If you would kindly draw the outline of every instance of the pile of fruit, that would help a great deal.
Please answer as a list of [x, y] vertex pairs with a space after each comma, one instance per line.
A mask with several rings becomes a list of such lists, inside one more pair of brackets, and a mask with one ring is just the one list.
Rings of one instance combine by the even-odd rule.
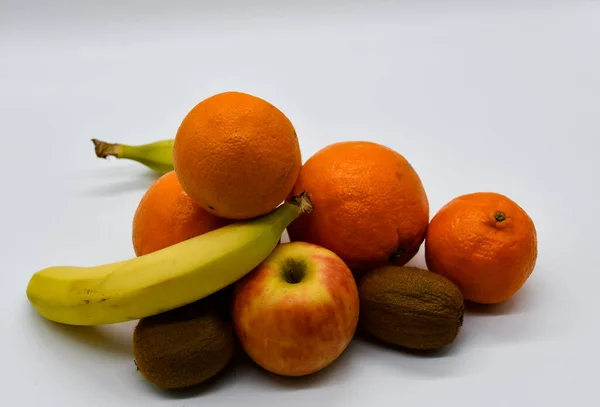
[[[31, 277], [27, 289], [28, 300], [42, 316], [58, 323], [86, 326], [138, 321], [133, 333], [133, 357], [139, 372], [156, 387], [173, 389], [193, 386], [219, 374], [231, 362], [237, 344], [260, 367], [279, 375], [298, 376], [311, 374], [327, 367], [345, 351], [360, 327], [373, 339], [401, 348], [424, 350], [443, 348], [455, 340], [463, 324], [465, 303], [495, 304], [506, 300], [520, 290], [534, 269], [537, 256], [537, 238], [533, 221], [519, 205], [500, 193], [477, 192], [453, 198], [430, 219], [429, 201], [418, 174], [406, 158], [391, 148], [370, 141], [349, 141], [327, 145], [303, 163], [298, 136], [290, 120], [278, 108], [260, 98], [240, 92], [224, 92], [200, 101], [184, 118], [174, 139], [134, 146], [94, 141], [97, 156], [135, 160], [162, 174], [141, 199], [131, 226], [135, 258], [95, 267], [55, 266], [40, 270]], [[424, 244], [427, 269], [407, 266]], [[280, 240], [287, 229], [290, 242]]]

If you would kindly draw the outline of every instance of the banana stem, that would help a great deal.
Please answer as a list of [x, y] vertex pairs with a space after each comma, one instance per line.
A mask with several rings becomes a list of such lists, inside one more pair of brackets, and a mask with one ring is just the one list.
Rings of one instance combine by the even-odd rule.
[[302, 193], [292, 198], [290, 203], [299, 207], [300, 213], [310, 213], [313, 211], [314, 207], [307, 191], [303, 191]]
[[157, 172], [164, 174], [174, 169], [173, 163], [172, 152], [174, 144], [174, 139], [161, 140], [143, 145], [130, 145], [118, 143], [110, 143], [96, 139], [92, 139], [97, 157], [104, 158], [111, 156], [121, 159], [126, 159], [138, 162]]
[[121, 158], [123, 153], [123, 145], [116, 143], [110, 143], [95, 139], [92, 139], [97, 157], [102, 158], [106, 158], [110, 156], [113, 156], [117, 158]]

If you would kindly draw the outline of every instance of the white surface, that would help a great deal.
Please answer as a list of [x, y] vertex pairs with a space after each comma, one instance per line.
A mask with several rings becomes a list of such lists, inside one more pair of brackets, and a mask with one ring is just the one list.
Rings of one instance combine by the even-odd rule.
[[[598, 293], [598, 138], [600, 134], [600, 3], [596, 1], [290, 1], [151, 1], [0, 1], [0, 118], [2, 193], [1, 273], [0, 404], [8, 406], [111, 406], [274, 405], [299, 406], [487, 406], [600, 405], [596, 386], [599, 360]], [[395, 148], [413, 163], [426, 186], [433, 215], [445, 202], [467, 191], [490, 190], [508, 194], [530, 212], [539, 232], [539, 261], [531, 279], [515, 298], [487, 312], [469, 313], [456, 344], [437, 356], [426, 357], [385, 349], [357, 340], [333, 366], [312, 378], [279, 380], [244, 362], [207, 389], [175, 396], [156, 391], [136, 373], [131, 356], [131, 323], [88, 330], [60, 328], [39, 318], [23, 296], [28, 279], [35, 270], [54, 264], [94, 265], [132, 256], [130, 223], [137, 203], [152, 180], [140, 165], [93, 158], [91, 138], [137, 143], [173, 136], [182, 118], [195, 103], [212, 94], [232, 88], [265, 97], [286, 112], [297, 127], [305, 159], [326, 144], [342, 140], [369, 139]], [[423, 264], [421, 251], [415, 264]]]

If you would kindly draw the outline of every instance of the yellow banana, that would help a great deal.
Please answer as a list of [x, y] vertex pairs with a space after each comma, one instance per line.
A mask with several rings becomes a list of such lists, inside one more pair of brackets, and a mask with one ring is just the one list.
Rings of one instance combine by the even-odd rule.
[[130, 145], [104, 142], [96, 139], [92, 139], [97, 157], [104, 158], [111, 156], [121, 159], [129, 159], [140, 163], [157, 172], [164, 174], [173, 170], [173, 153], [174, 139], [163, 140], [141, 145]]
[[303, 193], [283, 204], [269, 214], [256, 218], [231, 224], [152, 253], [120, 262], [93, 267], [57, 266], [46, 268], [35, 273], [30, 280], [27, 289], [27, 297], [36, 310], [47, 319], [69, 325], [95, 325], [125, 322], [161, 313], [201, 299], [237, 281], [262, 262], [276, 246], [285, 228], [302, 213], [312, 212], [312, 205], [307, 194]]

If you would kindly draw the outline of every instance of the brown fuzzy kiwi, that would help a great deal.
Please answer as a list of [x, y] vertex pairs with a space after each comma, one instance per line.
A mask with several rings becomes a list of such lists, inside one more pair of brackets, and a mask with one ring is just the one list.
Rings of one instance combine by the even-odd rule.
[[150, 382], [162, 389], [172, 389], [183, 388], [198, 384], [216, 375], [223, 370], [233, 357], [235, 345], [235, 339], [229, 313], [228, 293], [218, 293], [197, 302], [157, 315], [141, 319], [135, 328], [133, 338], [133, 350], [135, 362], [140, 373]]
[[444, 277], [429, 271], [413, 267], [385, 266], [367, 273], [359, 282], [360, 310], [359, 322], [363, 329], [382, 341], [410, 349], [423, 350], [438, 349], [454, 341], [463, 323], [464, 302], [462, 294], [458, 287]]

